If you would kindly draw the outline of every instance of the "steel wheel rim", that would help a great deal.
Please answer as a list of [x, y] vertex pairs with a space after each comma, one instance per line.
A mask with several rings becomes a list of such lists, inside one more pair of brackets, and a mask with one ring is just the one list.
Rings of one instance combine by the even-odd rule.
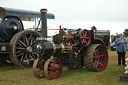
[[102, 45], [98, 46], [95, 50], [95, 51], [93, 55], [93, 62], [95, 70], [99, 72], [104, 70], [107, 66], [108, 62], [108, 54], [106, 48], [103, 46]]
[[43, 58], [39, 59], [36, 59], [33, 65], [33, 69], [34, 75], [38, 78], [45, 78], [44, 73], [44, 64], [45, 62]]
[[56, 68], [62, 67], [62, 64], [60, 60], [56, 58], [55, 58], [48, 60], [47, 65], [47, 67], [45, 67], [45, 72], [46, 70], [45, 74], [48, 79], [52, 80], [60, 78], [60, 77], [62, 73], [62, 68], [58, 69]]
[[16, 52], [17, 58], [21, 64], [22, 64], [27, 67], [31, 67], [32, 66], [34, 61], [37, 57], [36, 51], [33, 49], [33, 47], [36, 43], [36, 38], [38, 35], [34, 33], [26, 33], [22, 36], [19, 36], [21, 37], [17, 40], [15, 52]]
[[91, 33], [87, 30], [83, 30], [80, 36], [80, 39], [83, 46], [88, 46], [90, 44], [91, 40]]

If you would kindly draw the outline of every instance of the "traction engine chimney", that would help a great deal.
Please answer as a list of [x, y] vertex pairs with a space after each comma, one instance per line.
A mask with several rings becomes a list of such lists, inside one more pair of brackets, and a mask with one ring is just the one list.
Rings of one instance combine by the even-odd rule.
[[41, 24], [42, 24], [41, 28], [42, 32], [43, 40], [47, 40], [47, 9], [42, 9], [40, 10], [41, 14]]

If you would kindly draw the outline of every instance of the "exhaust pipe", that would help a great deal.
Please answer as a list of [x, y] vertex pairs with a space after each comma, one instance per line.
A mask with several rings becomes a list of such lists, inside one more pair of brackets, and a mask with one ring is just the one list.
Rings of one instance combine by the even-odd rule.
[[40, 10], [41, 14], [41, 24], [42, 24], [41, 28], [43, 39], [44, 40], [46, 41], [47, 39], [47, 9], [42, 9]]

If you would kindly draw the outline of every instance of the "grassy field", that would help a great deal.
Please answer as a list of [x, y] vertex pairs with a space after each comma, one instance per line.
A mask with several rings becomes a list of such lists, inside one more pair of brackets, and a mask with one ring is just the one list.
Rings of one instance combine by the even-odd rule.
[[[49, 80], [45, 78], [46, 79], [37, 79], [33, 74], [33, 73], [32, 69], [17, 70], [16, 71], [15, 66], [1, 66], [0, 69], [0, 85], [128, 85], [128, 83], [123, 82], [119, 81], [119, 79], [118, 75], [124, 73], [124, 66], [117, 66], [117, 55], [115, 51], [112, 51], [108, 50], [109, 54], [109, 63], [105, 71], [101, 72], [90, 72], [85, 69], [87, 68], [84, 68], [76, 70], [69, 70], [66, 68], [64, 68], [63, 73], [60, 78], [61, 79], [55, 80]], [[125, 55], [128, 56], [128, 53]]]

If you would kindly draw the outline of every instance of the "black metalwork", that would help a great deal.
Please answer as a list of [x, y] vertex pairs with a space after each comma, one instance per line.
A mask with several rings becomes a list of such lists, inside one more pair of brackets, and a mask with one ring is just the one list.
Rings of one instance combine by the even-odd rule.
[[24, 30], [24, 28], [21, 20], [17, 17], [7, 16], [6, 18], [5, 16], [0, 24], [0, 37], [5, 37], [3, 38], [9, 41], [10, 41], [13, 36], [18, 32]]
[[42, 35], [45, 41], [47, 38], [47, 9], [42, 9], [40, 10], [41, 12], [41, 17], [42, 23], [41, 21], [42, 25]]
[[[30, 17], [35, 18], [41, 18], [41, 15], [39, 11], [32, 11], [19, 9], [10, 8], [4, 7], [0, 7], [0, 12], [4, 12], [2, 13], [0, 13], [0, 16], [11, 16], [24, 17], [29, 17], [32, 18]], [[47, 13], [47, 19], [53, 19], [56, 17], [51, 13]]]

